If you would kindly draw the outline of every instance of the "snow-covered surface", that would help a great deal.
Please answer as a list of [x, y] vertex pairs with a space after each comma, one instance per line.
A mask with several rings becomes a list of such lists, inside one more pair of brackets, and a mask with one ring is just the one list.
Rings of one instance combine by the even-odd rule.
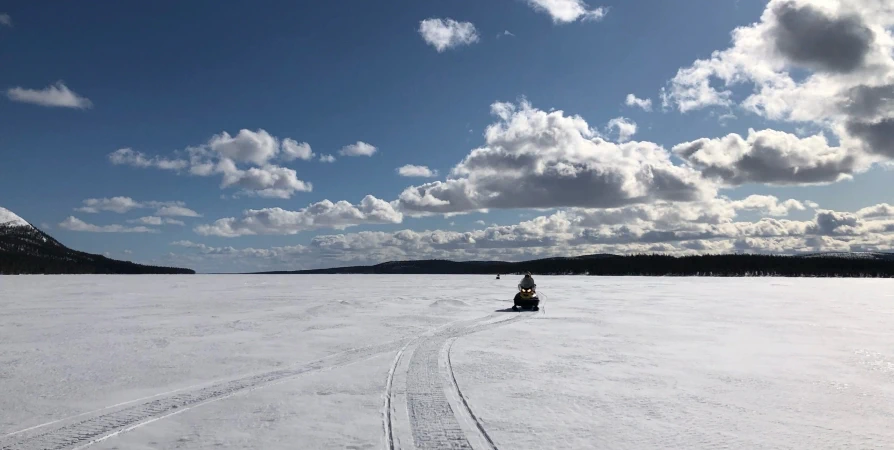
[[29, 226], [30, 224], [26, 221], [11, 211], [0, 206], [0, 226], [4, 225], [9, 226]]
[[0, 282], [0, 448], [257, 448], [387, 448], [451, 442], [458, 448], [609, 448], [616, 449], [715, 448], [888, 448], [894, 437], [894, 281], [867, 279], [751, 279], [536, 277], [547, 306], [538, 313], [499, 312], [510, 304], [519, 277], [465, 276], [225, 276], [5, 276]]

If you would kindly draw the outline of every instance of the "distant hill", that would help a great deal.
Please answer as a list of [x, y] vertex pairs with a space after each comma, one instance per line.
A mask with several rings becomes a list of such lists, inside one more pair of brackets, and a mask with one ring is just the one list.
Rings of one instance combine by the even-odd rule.
[[112, 259], [103, 256], [77, 251], [68, 248], [7, 209], [0, 207], [0, 275], [19, 274], [195, 274], [194, 270], [188, 269], [150, 266]]
[[558, 257], [516, 262], [494, 261], [474, 261], [462, 262], [443, 260], [392, 261], [374, 265], [293, 271], [262, 272], [268, 274], [518, 274], [526, 272], [548, 275], [661, 276], [778, 276], [803, 277], [894, 277], [894, 254], [888, 253], [818, 253], [798, 256], [776, 255], [732, 254], [687, 256], [651, 255], [624, 255], [599, 254], [570, 257]]

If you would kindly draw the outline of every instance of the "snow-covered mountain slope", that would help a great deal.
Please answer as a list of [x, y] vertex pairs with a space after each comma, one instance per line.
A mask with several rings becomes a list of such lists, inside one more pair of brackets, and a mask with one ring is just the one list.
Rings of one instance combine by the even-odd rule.
[[11, 211], [5, 208], [0, 207], [0, 226], [16, 226], [14, 227], [23, 226], [30, 226], [30, 224], [26, 221]]
[[87, 273], [125, 273], [129, 274], [150, 273], [194, 273], [192, 270], [146, 266], [124, 261], [113, 260], [101, 255], [92, 254], [70, 249], [6, 208], [0, 207], [0, 274], [64, 274]]
[[13, 253], [23, 255], [37, 256], [47, 253], [48, 249], [66, 249], [63, 245], [38, 229], [22, 218], [6, 208], [0, 207], [0, 252]]

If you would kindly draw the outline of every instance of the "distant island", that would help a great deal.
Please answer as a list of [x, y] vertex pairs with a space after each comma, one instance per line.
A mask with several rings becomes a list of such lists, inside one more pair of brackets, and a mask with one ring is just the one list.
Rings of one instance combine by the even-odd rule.
[[5, 208], [0, 207], [0, 275], [47, 274], [195, 274], [194, 270], [189, 269], [152, 266], [117, 260], [94, 254], [73, 250], [60, 243], [53, 238]]
[[556, 257], [517, 262], [493, 261], [469, 261], [463, 262], [440, 260], [395, 261], [372, 265], [307, 270], [258, 272], [262, 274], [517, 274], [527, 272], [544, 275], [656, 276], [699, 276], [712, 277], [774, 276], [785, 277], [862, 277], [885, 278], [894, 277], [894, 253], [870, 252], [854, 253], [821, 253], [798, 255], [732, 254], [683, 256], [657, 255], [653, 254], [631, 255], [598, 254], [570, 257]]

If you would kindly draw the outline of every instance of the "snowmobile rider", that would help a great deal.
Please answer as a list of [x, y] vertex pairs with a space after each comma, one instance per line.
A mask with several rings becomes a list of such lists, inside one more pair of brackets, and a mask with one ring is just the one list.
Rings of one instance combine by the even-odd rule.
[[514, 297], [512, 310], [518, 311], [520, 307], [525, 308], [529, 308], [535, 311], [539, 310], [539, 299], [536, 293], [536, 284], [528, 271], [518, 285], [520, 292]]
[[530, 272], [527, 272], [519, 284], [519, 289], [533, 289], [536, 287], [536, 283], [534, 281]]

